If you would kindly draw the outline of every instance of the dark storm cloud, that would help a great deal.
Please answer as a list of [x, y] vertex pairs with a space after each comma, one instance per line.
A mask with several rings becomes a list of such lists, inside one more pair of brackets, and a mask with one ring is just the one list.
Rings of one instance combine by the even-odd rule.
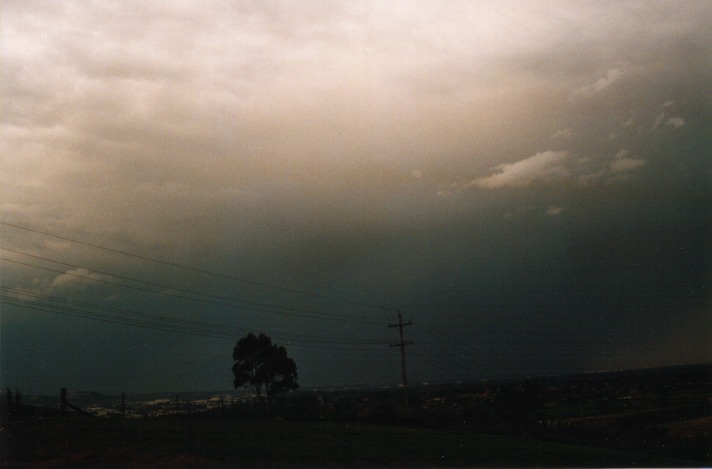
[[[712, 45], [707, 30], [712, 10], [706, 2], [538, 2], [523, 4], [481, 1], [435, 6], [419, 2], [328, 4], [144, 2], [86, 4], [82, 2], [3, 2], [0, 24], [2, 69], [1, 216], [3, 222], [243, 279], [236, 282], [102, 250], [6, 225], [2, 226], [2, 287], [149, 314], [218, 323], [246, 332], [264, 330], [293, 348], [305, 384], [396, 381], [398, 357], [388, 349], [395, 312], [376, 307], [400, 308], [412, 321], [414, 380], [451, 378], [453, 367], [469, 378], [709, 360], [711, 258], [709, 137]], [[152, 389], [229, 387], [229, 352], [234, 342], [104, 324], [3, 304], [2, 382], [32, 389], [67, 387]], [[230, 299], [232, 305], [184, 301], [168, 288], [160, 294], [117, 286], [109, 273]], [[344, 354], [324, 347], [326, 339], [356, 340], [363, 350]], [[254, 303], [291, 308], [306, 316], [257, 310]], [[130, 369], [111, 362], [120, 353], [134, 364]], [[383, 351], [370, 351], [371, 340], [383, 344]], [[39, 301], [24, 294], [25, 306]]]

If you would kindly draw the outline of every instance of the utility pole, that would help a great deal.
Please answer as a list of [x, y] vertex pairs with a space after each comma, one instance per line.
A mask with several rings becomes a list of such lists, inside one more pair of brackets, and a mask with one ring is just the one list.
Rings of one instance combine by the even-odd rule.
[[405, 346], [413, 343], [412, 339], [405, 342], [403, 328], [413, 323], [410, 321], [403, 323], [400, 311], [398, 311], [398, 324], [389, 324], [389, 327], [398, 327], [400, 339], [399, 342], [390, 344], [390, 347], [399, 347], [401, 356], [402, 379], [404, 394], [404, 403], [406, 408], [409, 408], [408, 388], [408, 384], [406, 368], [405, 350]]
[[60, 393], [60, 399], [61, 399], [60, 403], [60, 407], [62, 416], [66, 416], [67, 400], [67, 389], [65, 388], [61, 388]]

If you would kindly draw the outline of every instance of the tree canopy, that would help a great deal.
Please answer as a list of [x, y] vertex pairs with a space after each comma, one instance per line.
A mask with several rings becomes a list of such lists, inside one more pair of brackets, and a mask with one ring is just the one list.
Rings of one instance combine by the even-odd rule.
[[258, 336], [251, 333], [238, 341], [233, 351], [233, 358], [234, 388], [253, 386], [259, 400], [264, 404], [266, 398], [268, 407], [276, 395], [299, 388], [296, 365], [293, 359], [289, 358], [285, 348], [272, 343], [271, 339], [263, 333]]

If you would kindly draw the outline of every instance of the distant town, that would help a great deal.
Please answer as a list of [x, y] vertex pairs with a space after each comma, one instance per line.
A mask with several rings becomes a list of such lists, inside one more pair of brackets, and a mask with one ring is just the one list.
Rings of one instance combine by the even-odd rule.
[[[168, 458], [157, 462], [149, 459], [142, 462], [166, 464], [189, 460], [196, 464], [248, 462], [257, 465], [299, 461], [306, 466], [325, 463], [367, 466], [395, 460], [390, 446], [409, 448], [411, 463], [438, 462], [437, 454], [451, 454], [461, 467], [480, 464], [507, 465], [587, 465], [586, 461], [615, 466], [696, 466], [712, 464], [712, 364], [467, 383], [418, 383], [406, 391], [402, 386], [343, 387], [294, 391], [281, 396], [268, 408], [252, 393], [243, 390], [231, 391], [139, 394], [105, 394], [89, 391], [60, 390], [56, 396], [26, 396], [7, 388], [0, 402], [3, 418], [9, 430], [2, 441], [12, 461], [36, 462], [48, 458], [60, 465], [66, 462], [104, 463], [108, 444], [121, 464], [134, 465], [137, 446], [148, 459], [158, 452]], [[274, 432], [291, 442], [291, 446], [274, 446]], [[321, 451], [331, 455], [329, 461], [316, 460]], [[523, 447], [521, 454], [509, 452], [511, 445]], [[343, 445], [359, 451], [340, 454]], [[369, 435], [387, 432], [386, 441]], [[149, 435], [151, 440], [137, 439], [140, 435]], [[316, 452], [314, 445], [324, 446]]]

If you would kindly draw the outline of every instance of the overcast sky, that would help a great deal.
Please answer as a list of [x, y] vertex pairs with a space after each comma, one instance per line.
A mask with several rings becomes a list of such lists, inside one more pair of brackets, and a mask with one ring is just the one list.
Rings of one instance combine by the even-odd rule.
[[408, 371], [412, 382], [521, 376], [712, 361], [712, 217], [712, 3], [704, 1], [471, 1], [460, 2], [4, 1], [0, 13], [0, 277], [2, 282], [0, 384], [29, 392], [54, 392], [60, 387], [114, 391], [230, 389], [232, 346], [247, 332], [267, 332], [295, 358], [303, 387], [353, 383], [397, 383], [400, 378], [397, 329], [388, 327], [400, 309], [406, 322]]

